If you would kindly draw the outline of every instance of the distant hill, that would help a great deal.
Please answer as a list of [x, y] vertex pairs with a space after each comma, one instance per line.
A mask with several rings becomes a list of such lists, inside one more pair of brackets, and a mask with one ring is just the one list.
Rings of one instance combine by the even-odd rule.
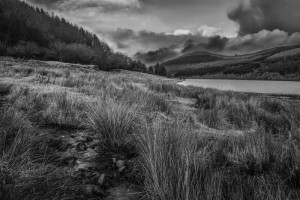
[[67, 62], [71, 63], [88, 64], [98, 65], [102, 69], [108, 69], [123, 68], [131, 70], [142, 70], [146, 67], [142, 63], [133, 61], [132, 59], [119, 53], [115, 53], [106, 43], [100, 41], [96, 35], [66, 21], [65, 19], [46, 12], [42, 9], [33, 7], [22, 1], [16, 0], [0, 0], [0, 56], [11, 56], [21, 58], [29, 59], [50, 60]]
[[174, 77], [192, 77], [211, 78], [244, 79], [261, 79], [296, 80], [300, 71], [300, 45], [296, 45], [292, 46], [282, 46], [242, 55], [228, 56], [206, 52], [198, 51], [186, 54], [161, 64], [165, 68], [167, 76]]
[[200, 51], [195, 51], [173, 59], [162, 64], [166, 65], [183, 64], [190, 64], [199, 63], [208, 62], [225, 59], [228, 57], [226, 56], [225, 56], [208, 52]]

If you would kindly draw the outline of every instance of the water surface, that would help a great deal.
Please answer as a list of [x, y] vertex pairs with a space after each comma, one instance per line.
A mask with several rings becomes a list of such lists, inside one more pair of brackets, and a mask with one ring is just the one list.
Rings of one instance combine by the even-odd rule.
[[296, 95], [300, 95], [300, 82], [292, 81], [272, 81], [250, 80], [231, 80], [209, 79], [186, 79], [185, 81], [178, 83], [181, 85], [188, 86], [192, 86], [208, 88], [212, 88], [222, 90], [226, 90], [240, 92], [247, 92], [260, 93], [275, 94]]

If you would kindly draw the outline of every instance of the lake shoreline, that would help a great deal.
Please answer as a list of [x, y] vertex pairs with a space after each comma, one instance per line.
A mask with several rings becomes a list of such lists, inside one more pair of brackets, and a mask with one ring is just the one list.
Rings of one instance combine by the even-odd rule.
[[209, 80], [238, 80], [253, 81], [277, 81], [292, 82], [300, 82], [300, 80], [288, 80], [284, 79], [280, 80], [276, 79], [275, 80], [269, 79], [238, 79], [228, 78], [230, 79], [222, 78], [204, 78], [196, 76], [197, 77], [183, 77], [183, 80], [194, 79]]
[[294, 81], [281, 81], [285, 83], [281, 84], [280, 85], [279, 81], [254, 80], [240, 80], [208, 79], [187, 79], [183, 80], [179, 80], [177, 84], [185, 86], [199, 87], [208, 88], [224, 91], [242, 93], [249, 93], [253, 94], [264, 95], [274, 97], [282, 97], [292, 99], [300, 99], [300, 82]]

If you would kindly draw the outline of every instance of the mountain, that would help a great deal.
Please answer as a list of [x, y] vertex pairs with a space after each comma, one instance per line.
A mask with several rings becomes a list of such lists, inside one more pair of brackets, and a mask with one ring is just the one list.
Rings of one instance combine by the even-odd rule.
[[87, 31], [82, 28], [68, 22], [63, 18], [58, 17], [53, 14], [51, 15], [42, 9], [33, 7], [22, 1], [16, 0], [0, 0], [0, 55], [5, 56], [11, 56], [21, 58], [29, 59], [50, 60], [84, 64], [93, 64], [99, 66], [100, 69], [109, 69], [122, 68], [132, 70], [134, 69], [142, 71], [145, 67], [142, 63], [133, 61], [132, 59], [119, 53], [115, 53], [107, 44], [99, 40], [96, 35]]
[[300, 69], [300, 45], [295, 45], [293, 46], [282, 46], [242, 55], [228, 56], [206, 52], [198, 51], [186, 54], [161, 64], [165, 68], [167, 76], [176, 77], [190, 77], [213, 78], [245, 79], [278, 79], [293, 80], [297, 79], [294, 75], [298, 76]]

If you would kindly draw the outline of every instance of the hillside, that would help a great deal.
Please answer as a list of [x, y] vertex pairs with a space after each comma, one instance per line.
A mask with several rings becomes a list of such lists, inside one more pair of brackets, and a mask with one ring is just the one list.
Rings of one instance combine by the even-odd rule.
[[18, 57], [16, 58], [62, 61], [65, 62], [97, 65], [100, 69], [107, 70], [119, 68], [141, 71], [145, 70], [145, 65], [139, 62], [134, 61], [130, 58], [119, 53], [115, 53], [106, 43], [100, 41], [96, 35], [66, 21], [65, 19], [46, 12], [42, 9], [33, 7], [20, 0], [0, 0], [0, 55]]
[[119, 70], [108, 72], [96, 70], [93, 66], [77, 65], [66, 63], [0, 58], [0, 199], [11, 200], [29, 200], [36, 199], [53, 200], [58, 199], [131, 200], [140, 199], [165, 200], [231, 199], [235, 200], [244, 199], [284, 199], [288, 196], [295, 200], [300, 195], [299, 184], [299, 165], [300, 102], [253, 94], [244, 94], [207, 89], [181, 86], [174, 80], [142, 73]]
[[290, 46], [277, 47], [248, 54], [232, 56], [226, 56], [204, 52], [195, 52], [187, 54], [169, 61], [162, 64], [166, 69], [168, 76], [183, 77], [219, 78], [232, 79], [251, 79], [284, 80], [300, 80], [300, 45]]

